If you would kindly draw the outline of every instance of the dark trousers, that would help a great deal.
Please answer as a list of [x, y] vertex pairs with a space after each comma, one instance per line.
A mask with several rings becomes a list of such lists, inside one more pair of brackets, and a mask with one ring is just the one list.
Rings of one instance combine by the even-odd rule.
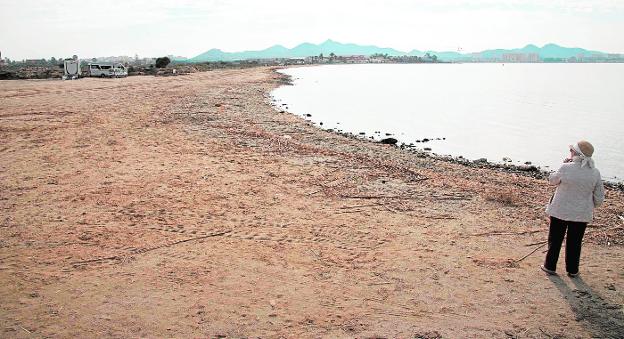
[[544, 267], [550, 270], [555, 271], [562, 243], [567, 230], [567, 236], [565, 252], [566, 271], [573, 274], [578, 273], [582, 241], [588, 223], [567, 221], [550, 216], [550, 225], [548, 239], [548, 250], [545, 261]]

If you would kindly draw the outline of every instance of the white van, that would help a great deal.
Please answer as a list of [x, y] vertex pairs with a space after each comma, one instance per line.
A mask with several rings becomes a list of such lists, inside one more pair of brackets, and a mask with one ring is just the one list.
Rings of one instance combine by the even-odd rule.
[[128, 75], [127, 68], [120, 63], [89, 63], [88, 68], [89, 76], [94, 77], [124, 77]]

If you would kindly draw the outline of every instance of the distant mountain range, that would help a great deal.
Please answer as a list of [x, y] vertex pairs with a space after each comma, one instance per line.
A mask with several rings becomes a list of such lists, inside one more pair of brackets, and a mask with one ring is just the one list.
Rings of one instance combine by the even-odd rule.
[[484, 59], [500, 59], [504, 53], [538, 53], [541, 59], [552, 58], [566, 58], [575, 57], [581, 54], [586, 56], [595, 55], [603, 56], [607, 53], [579, 48], [564, 47], [554, 44], [547, 44], [540, 48], [534, 45], [530, 44], [522, 48], [510, 49], [497, 49], [485, 50], [479, 53], [462, 53], [451, 51], [424, 51], [414, 50], [407, 52], [400, 51], [392, 48], [384, 48], [371, 45], [360, 45], [348, 43], [341, 43], [332, 40], [328, 40], [320, 44], [303, 43], [290, 49], [280, 45], [276, 45], [263, 50], [235, 52], [225, 52], [218, 49], [213, 49], [187, 60], [193, 62], [220, 61], [228, 61], [273, 58], [302, 58], [310, 56], [317, 56], [321, 53], [328, 57], [330, 53], [341, 56], [352, 55], [370, 55], [378, 53], [393, 56], [422, 56], [426, 53], [437, 55], [440, 60], [451, 61], [471, 60], [476, 57]]

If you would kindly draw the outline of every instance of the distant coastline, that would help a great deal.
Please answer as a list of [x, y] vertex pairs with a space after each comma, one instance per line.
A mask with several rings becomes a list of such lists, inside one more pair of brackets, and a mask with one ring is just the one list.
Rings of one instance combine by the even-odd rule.
[[[154, 62], [150, 63], [149, 58], [142, 59], [138, 62], [122, 62], [128, 69], [128, 76], [144, 75], [163, 76], [175, 74], [179, 75], [218, 69], [236, 69], [254, 67], [264, 67], [271, 66], [280, 67], [304, 65], [377, 64], [428, 64], [435, 63], [439, 64], [480, 63], [529, 63], [538, 64], [583, 63], [587, 64], [596, 63], [624, 63], [624, 58], [614, 59], [578, 59], [573, 57], [568, 59], [558, 58], [538, 59], [521, 54], [512, 54], [503, 60], [459, 60], [449, 61], [440, 58], [436, 55], [427, 53], [423, 56], [397, 56], [373, 54], [369, 56], [363, 55], [352, 55], [344, 56], [338, 55], [328, 56], [322, 55], [303, 58], [269, 58], [226, 61], [205, 61], [201, 62], [179, 59], [174, 61], [164, 68], [156, 68]], [[56, 60], [34, 59], [25, 61], [0, 64], [0, 80], [51, 79], [61, 79], [63, 72]], [[81, 60], [81, 68], [85, 68], [89, 61]], [[104, 60], [116, 60], [116, 57], [108, 57]], [[126, 57], [119, 57], [122, 61]]]
[[[155, 57], [124, 56], [92, 57], [72, 57], [80, 60], [80, 67], [85, 68], [89, 62], [121, 63], [128, 68], [128, 75], [168, 75], [174, 68], [176, 73], [190, 73], [215, 69], [266, 66], [283, 66], [321, 64], [408, 63], [624, 63], [624, 53], [609, 53], [574, 47], [565, 47], [550, 43], [541, 47], [531, 44], [521, 48], [507, 49], [491, 49], [473, 53], [464, 53], [460, 47], [457, 51], [413, 50], [406, 52], [391, 48], [337, 42], [329, 39], [320, 44], [302, 43], [290, 49], [279, 45], [256, 51], [226, 52], [219, 49], [213, 49], [191, 58], [172, 55], [165, 56], [172, 62], [164, 69], [157, 69]], [[0, 80], [25, 79], [41, 79], [62, 78], [62, 65], [64, 58], [12, 60], [0, 57]]]
[[274, 59], [303, 59], [316, 57], [322, 55], [326, 57], [330, 55], [346, 57], [353, 56], [363, 56], [384, 55], [388, 57], [417, 57], [424, 58], [428, 55], [435, 56], [439, 61], [454, 62], [624, 62], [624, 54], [603, 52], [576, 47], [565, 47], [552, 43], [546, 44], [540, 47], [533, 44], [529, 44], [521, 48], [503, 49], [490, 49], [477, 52], [464, 52], [460, 47], [455, 51], [413, 50], [406, 52], [392, 48], [337, 42], [329, 39], [320, 44], [302, 43], [290, 49], [280, 45], [275, 45], [265, 49], [255, 51], [225, 52], [219, 49], [212, 49], [185, 61], [190, 62], [259, 60]]
[[[577, 47], [566, 47], [551, 43], [539, 47], [531, 43], [521, 48], [501, 49], [489, 49], [477, 52], [465, 52], [460, 46], [454, 51], [442, 51], [413, 49], [409, 51], [403, 51], [392, 48], [350, 43], [342, 43], [329, 39], [319, 44], [302, 43], [292, 48], [276, 45], [260, 50], [229, 52], [214, 48], [191, 58], [171, 54], [166, 56], [171, 60], [172, 65], [218, 63], [224, 65], [282, 65], [328, 63], [410, 63], [427, 62], [527, 63], [624, 63], [624, 53], [598, 51]], [[31, 59], [13, 60], [0, 56], [0, 73], [20, 68], [51, 67], [50, 73], [57, 73], [54, 68], [66, 57], [43, 59]], [[155, 64], [157, 56], [148, 57], [132, 56], [80, 56], [80, 61], [118, 63], [139, 68], [145, 68]]]

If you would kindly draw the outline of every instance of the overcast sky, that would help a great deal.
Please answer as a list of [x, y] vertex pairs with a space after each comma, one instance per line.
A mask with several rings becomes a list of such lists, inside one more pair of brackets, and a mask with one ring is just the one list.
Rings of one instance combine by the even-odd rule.
[[525, 0], [416, 0], [412, 1], [386, 0], [308, 0], [304, 1], [286, 0], [135, 0], [0, 0], [0, 49], [2, 56], [14, 59], [33, 58], [67, 57], [77, 53], [81, 57], [122, 55], [157, 56], [171, 54], [192, 57], [212, 48], [230, 51], [262, 49], [278, 43], [290, 48], [302, 42], [319, 43], [329, 38], [338, 41], [391, 47], [406, 51], [413, 49], [476, 52], [484, 49], [522, 47], [529, 43], [541, 45], [551, 42], [570, 47], [580, 47], [608, 52], [624, 53], [624, 0]]

